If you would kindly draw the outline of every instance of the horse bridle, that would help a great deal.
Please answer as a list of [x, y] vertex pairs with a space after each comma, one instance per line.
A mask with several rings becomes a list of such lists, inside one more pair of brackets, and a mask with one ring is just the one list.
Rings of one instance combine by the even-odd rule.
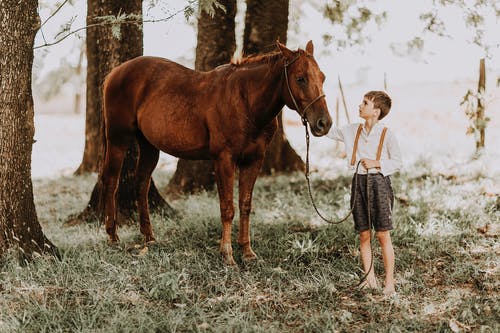
[[285, 79], [288, 91], [293, 103], [302, 119], [303, 124], [307, 127], [307, 122], [306, 113], [307, 109], [320, 99], [325, 97], [325, 94], [322, 94], [313, 99], [309, 104], [307, 104], [305, 108], [301, 111], [299, 106], [294, 97], [291, 90], [288, 77], [287, 68], [291, 65], [296, 61], [297, 61], [300, 56], [301, 55], [299, 55], [289, 62], [285, 62], [284, 67], [284, 71]]

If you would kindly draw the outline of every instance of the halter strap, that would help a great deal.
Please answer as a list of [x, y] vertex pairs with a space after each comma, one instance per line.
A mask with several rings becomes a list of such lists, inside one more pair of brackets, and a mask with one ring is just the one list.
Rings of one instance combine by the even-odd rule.
[[287, 68], [291, 65], [296, 61], [297, 61], [300, 56], [301, 55], [299, 55], [289, 62], [285, 62], [284, 68], [285, 82], [286, 80], [287, 89], [291, 98], [293, 103], [302, 119], [304, 126], [306, 126], [307, 122], [306, 114], [305, 113], [307, 109], [311, 106], [317, 101], [324, 97], [325, 97], [325, 93], [318, 96], [314, 99], [301, 111], [300, 108], [293, 95], [290, 87], [289, 82], [287, 71]]
[[[357, 130], [357, 132], [355, 138], [353, 149], [351, 160], [351, 166], [354, 166], [356, 161], [356, 156], [359, 138], [362, 131], [363, 124], [360, 124]], [[376, 160], [380, 161], [383, 145], [385, 137], [387, 131], [387, 127], [384, 127], [382, 131], [377, 151]]]

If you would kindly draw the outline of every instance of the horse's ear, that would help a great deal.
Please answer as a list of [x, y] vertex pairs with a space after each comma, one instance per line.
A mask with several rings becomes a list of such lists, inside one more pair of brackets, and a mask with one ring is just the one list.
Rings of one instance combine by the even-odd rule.
[[276, 41], [276, 45], [284, 57], [288, 60], [294, 59], [293, 58], [293, 51], [289, 50], [286, 46], [278, 41]]
[[313, 55], [314, 49], [313, 43], [310, 39], [306, 46], [306, 51], [311, 55]]

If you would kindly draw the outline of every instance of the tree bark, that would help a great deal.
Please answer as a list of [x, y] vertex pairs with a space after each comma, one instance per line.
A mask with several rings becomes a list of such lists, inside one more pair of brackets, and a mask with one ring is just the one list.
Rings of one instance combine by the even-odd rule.
[[31, 159], [34, 131], [34, 113], [32, 93], [32, 72], [34, 39], [40, 24], [40, 20], [37, 12], [38, 0], [1, 0], [0, 5], [0, 146], [0, 255], [4, 254], [10, 248], [18, 249], [23, 258], [29, 258], [35, 253], [48, 253], [57, 254], [57, 249], [45, 236], [39, 223], [34, 202], [31, 174]]
[[[243, 48], [244, 54], [249, 55], [269, 52], [275, 49], [275, 42], [278, 40], [282, 43], [286, 44], [287, 36], [289, 5], [289, 0], [276, 0], [272, 1], [262, 0], [246, 0], [247, 6], [245, 21]], [[264, 174], [272, 174], [276, 172], [283, 172], [302, 171], [305, 167], [304, 163], [300, 157], [291, 146], [285, 135], [283, 128], [282, 113], [278, 117], [279, 126], [270, 145], [267, 150], [266, 155], [261, 172]]]
[[[138, 19], [137, 23], [120, 24], [119, 38], [113, 35], [111, 25], [98, 26], [87, 29], [87, 100], [86, 123], [86, 142], [83, 160], [76, 174], [101, 171], [105, 149], [104, 133], [102, 112], [103, 102], [103, 83], [106, 76], [113, 68], [126, 61], [141, 55], [143, 51], [143, 38], [142, 21]], [[129, 149], [123, 164], [117, 196], [118, 223], [129, 223], [134, 220], [133, 215], [137, 210], [136, 175], [138, 152], [138, 145], [134, 142]], [[119, 0], [88, 0], [87, 11], [87, 25], [99, 22], [99, 17], [108, 15], [129, 14], [142, 18], [142, 0], [131, 0], [123, 2]], [[90, 200], [85, 210], [76, 216], [70, 217], [66, 224], [75, 224], [85, 221], [96, 220], [102, 213], [102, 207], [98, 204], [102, 189], [102, 183], [98, 181], [93, 189]], [[161, 212], [173, 215], [174, 211], [160, 195], [153, 180], [151, 183], [149, 193], [150, 212]]]
[[[219, 2], [224, 5], [226, 12], [218, 9], [213, 19], [208, 13], [201, 12], [198, 21], [198, 28], [195, 69], [201, 71], [208, 71], [218, 66], [229, 62], [236, 48], [235, 31], [236, 0], [224, 0]], [[167, 192], [172, 194], [193, 193], [203, 190], [213, 190], [215, 182], [214, 170], [212, 161], [192, 161], [179, 159], [176, 170], [167, 187]]]

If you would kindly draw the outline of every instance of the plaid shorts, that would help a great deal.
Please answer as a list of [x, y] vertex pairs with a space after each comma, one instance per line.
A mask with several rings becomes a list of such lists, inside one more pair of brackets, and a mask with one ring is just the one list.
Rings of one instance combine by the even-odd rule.
[[355, 189], [356, 173], [352, 179], [351, 196], [351, 200], [352, 214], [354, 219], [355, 229], [360, 232], [370, 229], [368, 220], [367, 197], [367, 179], [369, 179], [369, 185], [370, 217], [372, 227], [377, 231], [393, 230], [392, 217], [392, 211], [394, 203], [394, 197], [391, 183], [390, 176], [384, 177], [381, 173], [366, 175], [357, 174], [357, 186]]

